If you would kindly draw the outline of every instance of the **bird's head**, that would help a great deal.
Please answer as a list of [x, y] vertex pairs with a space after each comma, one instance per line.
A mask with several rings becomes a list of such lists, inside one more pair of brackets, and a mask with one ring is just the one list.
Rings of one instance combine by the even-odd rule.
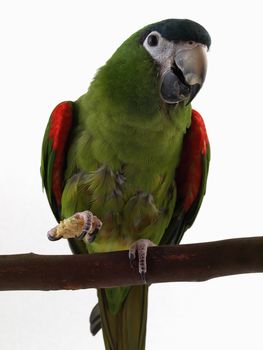
[[143, 31], [140, 39], [140, 43], [150, 55], [153, 61], [157, 65], [159, 79], [160, 95], [161, 99], [167, 103], [174, 104], [184, 100], [188, 103], [190, 103], [202, 86], [205, 79], [207, 66], [206, 53], [211, 43], [210, 37], [208, 33], [202, 26], [195, 22], [185, 19], [170, 19], [151, 25]]
[[163, 21], [149, 25], [140, 30], [134, 34], [123, 43], [99, 73], [103, 82], [107, 94], [112, 101], [124, 106], [127, 111], [142, 114], [150, 114], [162, 104], [166, 104], [170, 106], [175, 106], [181, 102], [186, 105], [190, 103], [196, 95], [202, 86], [205, 79], [207, 66], [206, 53], [210, 46], [211, 42], [210, 36], [204, 27], [193, 21], [186, 19], [168, 19]]

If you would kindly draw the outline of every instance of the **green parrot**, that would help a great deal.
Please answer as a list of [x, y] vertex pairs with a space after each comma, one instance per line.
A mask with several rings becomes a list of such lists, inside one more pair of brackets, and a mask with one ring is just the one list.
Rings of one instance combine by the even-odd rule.
[[[52, 112], [44, 136], [42, 148], [41, 174], [45, 190], [53, 213], [60, 224], [48, 233], [49, 239], [67, 238], [74, 254], [107, 252], [121, 250], [129, 250], [129, 257], [132, 261], [138, 255], [139, 272], [145, 281], [147, 268], [146, 261], [147, 248], [152, 245], [178, 244], [184, 233], [193, 223], [200, 207], [205, 192], [210, 155], [209, 143], [204, 123], [200, 114], [191, 108], [191, 102], [201, 88], [206, 76], [206, 55], [211, 43], [210, 35], [200, 24], [187, 19], [169, 19], [148, 25], [130, 36], [116, 51], [103, 67], [99, 69], [87, 92], [74, 102], [62, 102]], [[102, 327], [106, 350], [145, 350], [148, 285], [110, 288], [98, 290], [98, 303], [90, 315], [91, 331], [94, 335]], [[80, 223], [81, 229], [70, 235], [72, 225]], [[73, 218], [73, 224], [66, 219]]]

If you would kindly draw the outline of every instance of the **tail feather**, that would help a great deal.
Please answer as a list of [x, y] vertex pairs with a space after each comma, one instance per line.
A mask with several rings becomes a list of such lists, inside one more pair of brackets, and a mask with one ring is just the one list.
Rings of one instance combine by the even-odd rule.
[[99, 304], [96, 304], [91, 312], [90, 317], [90, 331], [94, 337], [101, 328], [101, 320], [100, 313]]
[[102, 328], [105, 346], [105, 350], [144, 350], [145, 348], [146, 329], [147, 317], [148, 291], [148, 286], [144, 285], [140, 286], [131, 287], [122, 307], [117, 315], [113, 315], [109, 310], [107, 303], [106, 294], [104, 289], [98, 290], [98, 294]]

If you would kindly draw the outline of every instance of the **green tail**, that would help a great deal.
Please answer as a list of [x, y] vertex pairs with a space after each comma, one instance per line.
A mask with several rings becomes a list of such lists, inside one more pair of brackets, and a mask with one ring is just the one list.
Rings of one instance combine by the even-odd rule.
[[109, 310], [106, 297], [105, 289], [98, 290], [99, 305], [104, 341], [106, 350], [144, 350], [145, 348], [147, 315], [148, 295], [148, 286], [144, 285], [140, 286], [131, 287], [129, 292], [120, 310], [117, 315], [113, 315]]

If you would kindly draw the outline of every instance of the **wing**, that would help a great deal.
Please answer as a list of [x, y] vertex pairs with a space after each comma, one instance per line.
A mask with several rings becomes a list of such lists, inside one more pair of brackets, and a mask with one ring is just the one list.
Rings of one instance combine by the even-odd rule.
[[176, 171], [176, 176], [175, 180], [177, 188], [177, 199], [175, 208], [170, 222], [165, 232], [160, 244], [175, 244], [179, 243], [184, 233], [193, 223], [199, 211], [206, 189], [206, 185], [208, 173], [210, 157], [210, 150], [209, 143], [204, 122], [200, 114], [196, 111], [192, 109], [192, 119], [191, 126], [188, 130], [184, 138], [183, 148], [180, 163]]
[[66, 164], [66, 159], [69, 137], [70, 139], [70, 133], [73, 125], [74, 113], [74, 103], [69, 101], [59, 103], [53, 111], [50, 117], [44, 136], [42, 147], [41, 172], [42, 182], [46, 192], [50, 206], [58, 222], [60, 220], [61, 200], [64, 184], [64, 172]]

